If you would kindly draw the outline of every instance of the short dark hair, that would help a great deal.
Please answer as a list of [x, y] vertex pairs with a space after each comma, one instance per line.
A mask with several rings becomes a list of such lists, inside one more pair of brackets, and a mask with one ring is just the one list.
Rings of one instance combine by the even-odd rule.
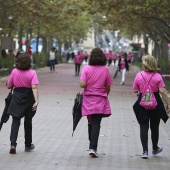
[[107, 64], [107, 59], [103, 51], [99, 48], [95, 48], [91, 51], [89, 61], [89, 65], [95, 65], [93, 66], [98, 65], [103, 66]]
[[16, 57], [16, 68], [20, 70], [29, 70], [31, 67], [31, 61], [30, 54], [26, 52], [24, 53], [19, 53]]

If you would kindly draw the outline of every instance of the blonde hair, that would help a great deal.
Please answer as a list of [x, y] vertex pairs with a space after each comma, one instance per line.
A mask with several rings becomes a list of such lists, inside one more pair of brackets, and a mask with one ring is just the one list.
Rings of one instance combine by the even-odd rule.
[[150, 55], [146, 55], [142, 57], [142, 63], [144, 71], [154, 72], [157, 71], [157, 60], [155, 59], [156, 58]]

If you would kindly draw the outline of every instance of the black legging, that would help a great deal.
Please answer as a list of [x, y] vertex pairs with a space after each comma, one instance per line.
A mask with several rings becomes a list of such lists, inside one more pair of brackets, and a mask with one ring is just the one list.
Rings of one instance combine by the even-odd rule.
[[91, 116], [91, 122], [89, 122], [88, 126], [89, 140], [90, 140], [89, 149], [92, 149], [97, 150], [98, 142], [99, 135], [100, 131], [100, 126], [101, 120], [103, 116], [102, 114], [94, 114], [92, 115]]
[[[32, 119], [35, 113], [33, 112], [28, 112], [25, 117], [24, 120], [24, 124], [25, 140], [25, 147], [30, 147], [32, 142]], [[11, 146], [16, 146], [17, 144], [16, 140], [17, 142], [17, 139], [20, 125], [21, 119], [22, 118], [19, 118], [13, 117], [13, 121], [11, 127], [11, 132], [10, 136]]]
[[156, 115], [150, 111], [150, 113], [148, 113], [148, 119], [140, 124], [140, 134], [141, 142], [143, 147], [143, 151], [148, 151], [148, 137], [149, 123], [150, 121], [151, 136], [152, 142], [152, 146], [153, 150], [157, 150], [157, 146], [159, 138], [159, 128], [160, 120], [159, 116]]
[[78, 64], [75, 64], [75, 75], [79, 75], [80, 71], [80, 66], [82, 65]]
[[55, 73], [55, 60], [50, 60], [50, 68], [51, 72], [54, 71]]

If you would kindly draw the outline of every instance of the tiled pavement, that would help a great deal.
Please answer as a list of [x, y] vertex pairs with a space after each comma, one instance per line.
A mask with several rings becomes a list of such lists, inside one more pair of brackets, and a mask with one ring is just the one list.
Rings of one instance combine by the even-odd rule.
[[[37, 112], [33, 120], [33, 142], [35, 145], [35, 150], [30, 153], [24, 152], [23, 119], [22, 121], [18, 137], [17, 154], [12, 156], [8, 153], [10, 144], [9, 140], [11, 119], [2, 127], [2, 131], [0, 131], [0, 170], [84, 170], [154, 170], [170, 170], [170, 121], [165, 124], [161, 121], [160, 130], [160, 137], [159, 144], [164, 146], [164, 151], [158, 156], [154, 157], [150, 154], [152, 150], [150, 137], [149, 140], [149, 159], [145, 160], [141, 159], [140, 156], [142, 149], [139, 136], [139, 127], [134, 115], [132, 108], [132, 106], [136, 99], [136, 97], [131, 88], [134, 77], [138, 70], [134, 67], [132, 67], [126, 76], [126, 82], [124, 86], [119, 85], [120, 81], [120, 75], [117, 76], [113, 83], [109, 98], [110, 100], [112, 111], [112, 116], [108, 118], [104, 118], [102, 121], [98, 148], [99, 158], [91, 158], [88, 154], [87, 120], [84, 116], [78, 125], [73, 137], [71, 136], [72, 132], [72, 107], [74, 102], [75, 94], [78, 92], [82, 92], [82, 90], [79, 86], [79, 77], [74, 76], [74, 64], [62, 64], [56, 66], [56, 73], [50, 73], [48, 68], [44, 68], [37, 70], [38, 77], [40, 82], [39, 89], [39, 95], [40, 101]], [[3, 77], [0, 82], [0, 110], [2, 114], [4, 104], [4, 99], [8, 92], [5, 86], [7, 77]], [[111, 75], [113, 76], [116, 68], [113, 64], [110, 68]]]

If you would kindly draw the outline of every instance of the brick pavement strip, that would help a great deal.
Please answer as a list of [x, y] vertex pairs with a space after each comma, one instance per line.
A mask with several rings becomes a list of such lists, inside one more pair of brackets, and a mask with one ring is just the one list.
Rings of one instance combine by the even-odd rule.
[[[111, 93], [109, 97], [112, 111], [112, 116], [108, 118], [103, 119], [101, 125], [101, 129], [98, 148], [99, 158], [91, 158], [88, 154], [87, 122], [86, 118], [82, 118], [72, 138], [72, 107], [74, 102], [75, 94], [82, 91], [79, 87], [79, 77], [74, 77], [74, 65], [70, 64], [61, 64], [56, 67], [57, 73], [50, 73], [48, 68], [44, 68], [37, 71], [40, 83], [39, 87], [40, 97], [40, 101], [38, 109], [33, 121], [33, 142], [35, 145], [35, 150], [29, 153], [24, 152], [24, 143], [23, 120], [22, 120], [18, 138], [17, 153], [16, 155], [11, 155], [8, 153], [10, 144], [9, 139], [11, 122], [11, 118], [2, 128], [0, 132], [0, 170], [48, 170], [94, 170], [98, 169], [111, 170], [170, 170], [170, 122], [168, 121], [166, 125], [161, 122], [160, 129], [160, 139], [159, 144], [164, 146], [164, 151], [159, 156], [153, 157], [151, 154], [151, 141], [149, 137], [149, 159], [145, 160], [141, 159], [140, 156], [142, 149], [139, 137], [139, 127], [133, 112], [132, 106], [136, 99], [136, 97], [131, 90], [132, 82], [137, 70], [132, 68], [128, 74], [127, 72], [126, 83], [124, 86], [120, 86], [120, 75], [115, 79], [112, 88]], [[4, 104], [4, 99], [8, 91], [5, 87], [5, 78], [1, 79], [0, 94], [0, 107], [2, 113]], [[111, 66], [110, 69], [111, 74], [113, 77], [116, 66]]]

